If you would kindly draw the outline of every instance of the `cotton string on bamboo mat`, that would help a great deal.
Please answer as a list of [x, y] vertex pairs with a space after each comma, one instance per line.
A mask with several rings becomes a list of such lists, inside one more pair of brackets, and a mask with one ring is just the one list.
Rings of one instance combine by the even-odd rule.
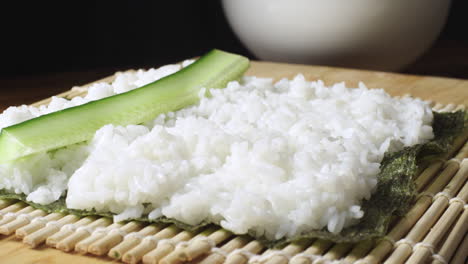
[[[155, 224], [149, 225], [137, 222], [113, 223], [110, 219], [101, 217], [80, 217], [55, 213], [49, 214], [20, 202], [0, 200], [0, 234], [4, 236], [14, 236], [33, 248], [43, 244], [67, 252], [74, 252], [99, 256], [107, 256], [112, 259], [126, 263], [181, 263], [186, 262], [243, 264], [248, 263], [262, 263], [275, 264], [292, 263], [296, 264], [321, 263], [426, 263], [440, 264], [451, 263], [466, 263], [468, 251], [468, 181], [468, 135], [464, 134], [457, 139], [451, 152], [446, 159], [435, 162], [423, 170], [416, 180], [417, 188], [420, 194], [406, 216], [396, 220], [390, 227], [388, 234], [377, 242], [363, 242], [355, 244], [345, 243], [338, 244], [318, 239], [289, 244], [280, 249], [267, 249], [260, 243], [247, 236], [237, 236], [221, 228], [211, 226], [195, 233], [182, 230], [173, 225]], [[450, 105], [432, 104], [435, 111], [446, 112], [465, 109], [465, 105]], [[86, 93], [86, 88], [76, 88], [58, 96], [69, 98]], [[47, 103], [46, 99], [35, 105]]]

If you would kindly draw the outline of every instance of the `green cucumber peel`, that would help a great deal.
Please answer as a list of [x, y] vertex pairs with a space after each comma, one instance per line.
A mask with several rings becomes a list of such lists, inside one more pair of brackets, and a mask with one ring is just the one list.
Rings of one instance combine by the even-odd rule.
[[198, 94], [202, 88], [223, 88], [229, 82], [240, 78], [249, 66], [249, 60], [242, 56], [214, 49], [192, 64], [173, 74], [134, 90], [41, 116], [9, 127], [3, 128], [0, 134], [0, 163], [6, 163], [35, 153], [52, 150], [91, 139], [98, 129], [107, 124], [121, 125], [138, 124], [151, 120], [160, 114], [181, 109], [198, 102], [199, 98]]

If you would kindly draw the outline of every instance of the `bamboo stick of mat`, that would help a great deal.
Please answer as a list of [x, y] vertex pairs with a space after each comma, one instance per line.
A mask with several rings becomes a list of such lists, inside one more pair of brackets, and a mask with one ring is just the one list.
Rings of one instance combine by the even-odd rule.
[[22, 239], [28, 235], [33, 233], [38, 230], [44, 227], [47, 223], [52, 221], [56, 221], [64, 217], [64, 215], [59, 213], [52, 213], [42, 217], [38, 217], [34, 219], [27, 225], [20, 228], [16, 230], [15, 235], [17, 238]]
[[467, 131], [458, 137], [454, 140], [453, 145], [454, 147], [449, 151], [448, 156], [449, 157], [456, 156], [453, 158], [457, 160], [460, 162], [465, 158], [467, 158], [468, 156], [466, 145], [468, 145], [468, 129]]
[[80, 254], [84, 254], [88, 253], [88, 247], [93, 243], [97, 241], [106, 236], [106, 233], [110, 231], [111, 230], [118, 228], [122, 226], [122, 224], [118, 223], [113, 223], [105, 227], [96, 228], [91, 234], [84, 239], [76, 243], [74, 250], [78, 253]]
[[365, 257], [366, 255], [375, 245], [374, 241], [370, 240], [368, 240], [357, 243], [344, 259], [343, 262], [346, 263], [355, 263], [359, 260]]
[[315, 257], [318, 256], [322, 256], [322, 254], [328, 250], [333, 244], [332, 242], [325, 240], [321, 239], [317, 239], [305, 250], [299, 255], [295, 257], [291, 260], [291, 264], [310, 264], [314, 261], [315, 263]]
[[87, 95], [88, 90], [89, 86], [88, 87], [84, 87], [76, 86], [78, 87], [73, 87], [70, 92], [67, 96], [67, 98], [71, 99], [78, 96], [83, 97]]
[[444, 164], [446, 162], [440, 161], [436, 161], [428, 166], [427, 168], [423, 170], [423, 172], [419, 175], [415, 181], [417, 192], [421, 192], [424, 187], [429, 183], [440, 170]]
[[457, 105], [451, 103], [444, 106], [444, 107], [440, 109], [440, 112], [450, 112], [454, 111], [457, 106]]
[[111, 224], [111, 219], [102, 217], [86, 225], [77, 228], [75, 232], [61, 240], [57, 241], [56, 248], [65, 252], [71, 251], [75, 248], [78, 243], [90, 237], [97, 228], [105, 228]]
[[12, 200], [8, 200], [0, 199], [0, 210], [6, 207], [11, 205], [12, 204]]
[[285, 264], [289, 263], [289, 260], [295, 255], [301, 252], [308, 247], [311, 243], [311, 241], [303, 240], [305, 241], [301, 241], [294, 243], [289, 244], [279, 251], [274, 254], [266, 260], [265, 264]]
[[47, 222], [45, 226], [42, 228], [28, 235], [23, 238], [23, 243], [27, 244], [31, 247], [33, 248], [43, 243], [47, 238], [48, 237], [54, 234], [59, 231], [62, 226], [66, 224], [70, 224], [75, 222], [79, 220], [79, 217], [75, 215], [67, 215], [56, 221], [51, 221]]
[[126, 263], [138, 263], [146, 253], [156, 248], [160, 240], [171, 238], [177, 235], [182, 230], [174, 225], [171, 225], [151, 236], [147, 236], [141, 243], [127, 252], [122, 256], [122, 261]]
[[431, 108], [435, 111], [440, 112], [441, 110], [441, 109], [445, 107], [445, 105], [440, 103], [437, 103]]
[[[375, 247], [373, 247], [370, 253], [357, 263], [365, 263], [374, 264], [381, 263], [384, 257], [393, 250], [394, 243], [403, 237], [413, 226], [424, 213], [431, 204], [432, 202], [432, 196], [442, 190], [457, 172], [459, 168], [459, 164], [454, 161], [448, 161], [442, 172], [435, 179], [435, 180], [417, 200], [415, 204], [404, 217], [402, 217], [399, 221], [384, 238], [379, 241]], [[350, 257], [345, 259], [349, 260], [354, 258]]]
[[46, 215], [46, 213], [42, 210], [38, 209], [28, 214], [16, 217], [15, 220], [1, 226], [0, 227], [0, 234], [6, 235], [10, 235], [16, 231], [18, 229], [29, 224], [32, 220], [38, 217], [42, 217]]
[[198, 239], [195, 239], [190, 242], [187, 247], [182, 250], [179, 254], [179, 260], [183, 261], [183, 262], [187, 261], [191, 261], [211, 251], [212, 248], [234, 235], [229, 231], [221, 228], [206, 237], [202, 237]]
[[77, 229], [78, 228], [82, 226], [85, 226], [96, 220], [96, 217], [89, 216], [79, 219], [76, 223], [70, 224], [65, 225], [61, 227], [60, 231], [51, 236], [49, 236], [46, 240], [46, 245], [52, 247], [56, 247], [58, 243], [67, 237], [73, 234]]
[[323, 257], [324, 257], [324, 259], [332, 260], [336, 260], [340, 259], [344, 256], [352, 249], [353, 243], [338, 243], [334, 245], [333, 246]]
[[174, 250], [164, 257], [158, 262], [161, 264], [170, 264], [183, 263], [184, 261], [180, 259], [180, 255], [181, 253], [189, 244], [197, 239], [204, 238], [206, 238], [218, 230], [219, 230], [219, 227], [213, 226], [210, 227], [197, 234], [191, 239], [185, 242], [183, 242], [177, 243]]
[[463, 159], [468, 158], [468, 141], [467, 141], [454, 158], [455, 159], [459, 161], [462, 161]]
[[197, 235], [197, 232], [183, 231], [169, 239], [158, 241], [157, 247], [145, 254], [141, 254], [143, 255], [142, 259], [143, 263], [148, 264], [157, 264], [162, 259], [168, 255], [175, 250], [178, 244], [188, 241]]
[[452, 259], [451, 258], [450, 263], [459, 264], [466, 263], [466, 259], [468, 258], [468, 234], [465, 234], [464, 240], [463, 240], [461, 244], [458, 248], [456, 253]]
[[4, 225], [15, 220], [18, 215], [24, 215], [28, 214], [34, 210], [34, 208], [30, 206], [26, 206], [15, 212], [11, 212], [4, 214], [2, 219], [0, 219], [0, 226], [3, 225]]
[[16, 202], [18, 203], [11, 204], [4, 208], [0, 210], [0, 219], [3, 219], [4, 216], [9, 213], [14, 213], [20, 210], [26, 206], [26, 204], [22, 202]]
[[386, 261], [387, 264], [394, 263], [402, 263], [407, 259], [412, 252], [414, 244], [420, 241], [433, 225], [449, 204], [449, 200], [445, 196], [453, 197], [462, 186], [462, 184], [466, 181], [468, 170], [468, 161], [463, 162], [461, 167], [449, 183], [440, 194], [444, 195], [437, 195], [434, 197], [434, 201], [430, 207], [418, 221], [408, 234], [405, 239], [397, 243], [394, 251]]
[[201, 264], [221, 264], [225, 262], [227, 255], [236, 249], [240, 248], [244, 246], [251, 240], [249, 237], [245, 236], [235, 236], [235, 237], [225, 244], [220, 248], [216, 248], [212, 249], [212, 253], [205, 258], [199, 263]]
[[[429, 257], [433, 254], [435, 249], [438, 245], [441, 239], [456, 220], [463, 209], [465, 204], [468, 199], [468, 183], [464, 185], [464, 186], [457, 196], [456, 198], [452, 198], [449, 202], [449, 206], [441, 217], [438, 221], [430, 231], [421, 243], [417, 244], [413, 253], [410, 257], [407, 262], [409, 264], [414, 264], [427, 262]], [[466, 175], [468, 176], [468, 172]]]
[[100, 256], [104, 255], [109, 252], [109, 250], [118, 244], [123, 240], [124, 236], [129, 233], [133, 232], [142, 228], [143, 223], [135, 221], [131, 221], [120, 227], [115, 228], [110, 230], [106, 235], [88, 246], [88, 252], [95, 255]]
[[152, 224], [145, 227], [137, 232], [131, 233], [125, 236], [122, 242], [117, 245], [109, 250], [108, 256], [115, 259], [119, 259], [127, 252], [131, 249], [140, 244], [143, 238], [147, 236], [153, 235], [162, 230], [166, 225], [158, 224], [160, 225]]
[[464, 234], [468, 233], [468, 207], [465, 206], [464, 211], [452, 230], [451, 229], [450, 233], [437, 255], [439, 255], [431, 264], [442, 264], [446, 263], [450, 260], [454, 253], [457, 247], [463, 239]]
[[244, 264], [248, 262], [251, 255], [256, 254], [262, 251], [264, 248], [262, 244], [256, 240], [251, 240], [248, 244], [241, 248], [237, 250], [235, 250], [228, 255], [226, 259], [225, 264]]

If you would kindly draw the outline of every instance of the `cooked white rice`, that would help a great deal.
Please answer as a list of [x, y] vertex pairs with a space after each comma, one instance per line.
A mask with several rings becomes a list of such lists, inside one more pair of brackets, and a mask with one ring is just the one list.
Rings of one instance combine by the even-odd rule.
[[[347, 89], [342, 82], [327, 88], [321, 81], [307, 82], [301, 74], [290, 81], [285, 79], [274, 84], [272, 80], [246, 76], [241, 83], [231, 82], [227, 88], [211, 90], [211, 97], [205, 97], [205, 90], [200, 93], [201, 100], [198, 105], [157, 117], [154, 121], [143, 125], [119, 126], [107, 125], [99, 130], [92, 141], [47, 154], [40, 154], [28, 159], [36, 162], [18, 162], [0, 167], [0, 187], [27, 194], [30, 201], [46, 203], [56, 200], [68, 186], [67, 206], [71, 208], [117, 212], [116, 221], [140, 216], [147, 212], [152, 219], [163, 215], [191, 224], [197, 224], [204, 220], [213, 221], [236, 233], [245, 233], [250, 230], [271, 239], [295, 235], [307, 230], [325, 228], [335, 233], [356, 222], [363, 214], [359, 204], [370, 197], [377, 182], [376, 177], [383, 154], [432, 139], [432, 113], [427, 103], [414, 99], [393, 99], [382, 90], [370, 90], [360, 83], [359, 88]], [[42, 114], [128, 90], [178, 70], [179, 66], [169, 66], [159, 70], [121, 74], [112, 85], [100, 84], [93, 86], [87, 97], [70, 101], [55, 98], [49, 107], [36, 108], [24, 107], [7, 110], [0, 118], [0, 127]]]
[[[57, 200], [63, 194], [67, 187], [69, 177], [78, 169], [89, 154], [89, 147], [85, 144], [79, 144], [48, 153], [40, 153], [12, 163], [6, 164], [0, 164], [0, 189], [4, 189], [18, 193], [23, 193], [27, 195], [27, 200], [42, 204], [47, 204]], [[186, 60], [180, 65], [167, 65], [157, 69], [141, 70], [135, 72], [117, 73], [116, 78], [111, 84], [102, 82], [96, 83], [89, 87], [87, 95], [83, 97], [78, 96], [70, 100], [54, 96], [49, 104], [38, 107], [28, 106], [24, 105], [16, 107], [10, 107], [0, 114], [0, 132], [3, 127], [12, 125], [46, 114], [82, 104], [131, 90], [149, 83], [171, 74], [191, 64], [194, 60]]]

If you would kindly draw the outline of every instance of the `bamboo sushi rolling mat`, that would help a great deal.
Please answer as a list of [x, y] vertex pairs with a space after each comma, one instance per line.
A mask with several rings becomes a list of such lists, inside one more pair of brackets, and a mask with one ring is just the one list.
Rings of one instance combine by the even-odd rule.
[[[468, 153], [467, 132], [457, 140], [454, 148], [446, 160], [435, 162], [423, 170], [416, 180], [417, 188], [421, 193], [406, 216], [398, 219], [392, 223], [386, 236], [377, 242], [345, 243], [337, 244], [319, 239], [288, 245], [281, 249], [270, 250], [265, 248], [257, 241], [245, 236], [237, 236], [221, 228], [209, 228], [196, 233], [187, 232], [170, 225], [147, 225], [136, 222], [122, 223], [112, 223], [109, 219], [92, 217], [79, 218], [73, 215], [47, 214], [40, 210], [36, 210], [20, 202], [0, 200], [0, 263], [142, 263], [181, 263], [190, 261], [194, 263], [267, 263], [272, 264], [293, 263], [297, 264], [318, 263], [391, 263], [466, 263], [468, 252]], [[468, 81], [455, 79], [406, 75], [326, 67], [253, 62], [247, 74], [277, 79], [285, 77], [290, 78], [301, 72], [308, 80], [323, 79], [327, 85], [337, 82], [346, 81], [348, 87], [355, 87], [360, 80], [371, 88], [383, 88], [393, 96], [412, 96], [431, 101], [434, 109], [440, 111], [451, 111], [468, 108]], [[58, 96], [70, 98], [87, 92], [85, 88], [74, 88]], [[48, 98], [35, 105], [47, 103]], [[102, 80], [112, 81], [112, 76]]]

